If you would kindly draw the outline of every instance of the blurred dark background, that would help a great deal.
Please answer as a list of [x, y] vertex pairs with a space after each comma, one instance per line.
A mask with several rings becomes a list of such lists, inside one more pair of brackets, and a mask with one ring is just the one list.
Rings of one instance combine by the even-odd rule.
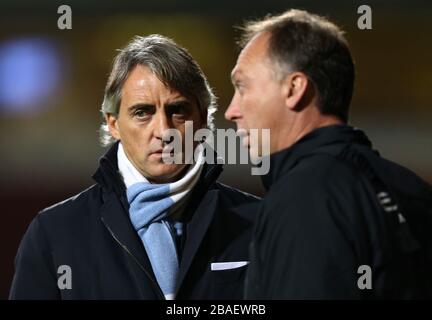
[[[213, 1], [139, 0], [113, 1], [36, 1], [2, 0], [0, 6], [0, 200], [2, 214], [0, 236], [0, 299], [7, 298], [13, 271], [13, 262], [19, 242], [32, 218], [43, 208], [76, 194], [93, 183], [91, 177], [98, 164], [98, 159], [105, 151], [98, 143], [98, 129], [101, 117], [99, 112], [106, 80], [116, 49], [122, 47], [135, 35], [158, 33], [171, 37], [187, 48], [200, 64], [219, 97], [219, 111], [216, 118], [216, 125], [221, 128], [235, 127], [222, 118], [233, 92], [229, 78], [230, 72], [235, 63], [237, 51], [234, 40], [238, 34], [233, 27], [248, 19], [260, 17], [268, 13], [277, 13], [290, 8], [301, 8], [327, 16], [346, 30], [357, 68], [357, 79], [351, 114], [351, 124], [366, 130], [377, 149], [386, 157], [408, 167], [425, 179], [432, 183], [432, 133], [431, 118], [432, 82], [431, 1], [288, 1], [266, 0], [233, 1], [223, 0]], [[246, 165], [229, 165], [221, 176], [224, 182], [258, 195], [264, 194], [259, 177], [250, 175], [250, 168]], [[373, 30], [358, 30], [357, 25], [357, 8], [364, 3], [372, 7]], [[72, 7], [72, 30], [59, 30], [57, 7], [66, 3]]]

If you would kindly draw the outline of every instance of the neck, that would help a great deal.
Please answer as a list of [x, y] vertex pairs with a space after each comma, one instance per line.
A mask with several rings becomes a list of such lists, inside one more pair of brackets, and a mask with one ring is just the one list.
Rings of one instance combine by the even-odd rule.
[[278, 136], [279, 138], [275, 143], [272, 153], [285, 149], [290, 147], [303, 137], [314, 130], [323, 127], [331, 125], [340, 124], [345, 123], [340, 119], [333, 115], [323, 115], [315, 108], [307, 108], [311, 111], [296, 114], [289, 125], [284, 127], [286, 127], [285, 132], [281, 132]]

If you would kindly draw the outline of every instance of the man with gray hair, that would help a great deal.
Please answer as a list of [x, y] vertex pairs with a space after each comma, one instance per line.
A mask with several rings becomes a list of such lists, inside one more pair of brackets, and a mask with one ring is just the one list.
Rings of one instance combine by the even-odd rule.
[[262, 178], [268, 191], [261, 204], [251, 248], [251, 260], [247, 278], [246, 297], [253, 299], [369, 299], [396, 298], [431, 298], [432, 286], [432, 242], [430, 232], [432, 225], [432, 187], [408, 170], [380, 157], [365, 134], [347, 123], [354, 81], [354, 65], [347, 42], [341, 30], [326, 18], [300, 10], [289, 11], [246, 24], [242, 49], [232, 73], [235, 94], [225, 115], [227, 119], [235, 121], [239, 130], [244, 131], [244, 144], [250, 144], [249, 132], [253, 129], [271, 129], [270, 173]]
[[104, 119], [101, 129], [101, 143], [112, 146], [100, 160], [100, 166], [93, 176], [96, 184], [75, 196], [40, 212], [31, 223], [20, 245], [16, 260], [16, 270], [10, 294], [11, 299], [236, 299], [242, 298], [253, 215], [240, 208], [257, 202], [257, 198], [216, 182], [222, 170], [222, 165], [204, 163], [204, 148], [195, 141], [195, 161], [188, 165], [185, 157], [191, 157], [183, 153], [181, 163], [166, 163], [164, 156], [170, 143], [166, 133], [170, 129], [174, 129], [185, 143], [186, 122], [192, 121], [195, 130], [213, 126], [213, 114], [216, 109], [215, 97], [200, 67], [187, 51], [168, 38], [158, 35], [136, 37], [116, 56], [106, 88], [102, 108]]

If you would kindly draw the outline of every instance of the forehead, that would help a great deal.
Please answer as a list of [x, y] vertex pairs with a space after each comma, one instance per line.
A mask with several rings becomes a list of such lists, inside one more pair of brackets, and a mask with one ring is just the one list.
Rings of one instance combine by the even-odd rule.
[[130, 106], [141, 103], [158, 105], [162, 106], [168, 103], [176, 102], [181, 100], [186, 101], [196, 109], [198, 109], [198, 101], [194, 97], [190, 97], [181, 93], [175, 89], [164, 84], [154, 73], [150, 68], [144, 65], [137, 65], [131, 71], [125, 81], [121, 90], [120, 110], [126, 110], [123, 106], [129, 107]]
[[161, 93], [162, 92], [166, 94], [169, 93], [181, 95], [177, 91], [165, 85], [152, 71], [149, 67], [142, 65], [136, 65], [129, 74], [124, 83], [122, 90], [124, 94], [149, 94], [157, 92]]
[[236, 65], [232, 72], [233, 77], [237, 74], [247, 73], [250, 68], [259, 67], [267, 64], [268, 60], [267, 50], [268, 48], [270, 36], [271, 36], [269, 32], [264, 32], [256, 35], [251, 39], [243, 49], [238, 57]]

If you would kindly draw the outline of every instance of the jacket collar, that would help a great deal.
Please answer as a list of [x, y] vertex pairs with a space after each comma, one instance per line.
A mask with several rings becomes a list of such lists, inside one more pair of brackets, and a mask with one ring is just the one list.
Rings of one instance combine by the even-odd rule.
[[[126, 196], [126, 187], [120, 172], [119, 173], [117, 155], [119, 142], [115, 142], [99, 160], [100, 165], [92, 177], [102, 188], [106, 192], [114, 192], [120, 200], [126, 211], [128, 213], [129, 207]], [[209, 164], [205, 163], [199, 180], [196, 187], [194, 188], [195, 192], [192, 192], [192, 198], [199, 196], [200, 192], [196, 189], [206, 192], [219, 176], [223, 170], [223, 166], [220, 164]], [[190, 220], [191, 216], [186, 216], [185, 220]], [[217, 159], [216, 154], [214, 159]]]
[[119, 142], [115, 142], [108, 150], [99, 160], [99, 167], [93, 175], [93, 179], [100, 185], [105, 192], [115, 192], [115, 194], [121, 198], [125, 195], [126, 188], [120, 173], [118, 169], [117, 154]]
[[264, 186], [267, 190], [286, 172], [290, 171], [298, 162], [301, 158], [315, 153], [319, 148], [331, 145], [338, 144], [354, 143], [372, 147], [371, 143], [363, 131], [348, 125], [339, 124], [322, 127], [314, 130], [304, 136], [290, 147], [282, 150], [270, 155], [270, 172], [266, 175], [262, 176], [262, 179]]
[[[117, 154], [119, 142], [115, 142], [99, 160], [100, 165], [92, 177], [105, 191], [114, 191], [117, 195], [122, 195], [126, 192], [126, 188], [118, 168]], [[220, 164], [209, 164], [205, 163], [200, 178], [202, 185], [208, 187], [215, 182], [218, 177], [223, 170], [223, 166]], [[215, 154], [215, 159], [217, 159], [217, 155]]]

